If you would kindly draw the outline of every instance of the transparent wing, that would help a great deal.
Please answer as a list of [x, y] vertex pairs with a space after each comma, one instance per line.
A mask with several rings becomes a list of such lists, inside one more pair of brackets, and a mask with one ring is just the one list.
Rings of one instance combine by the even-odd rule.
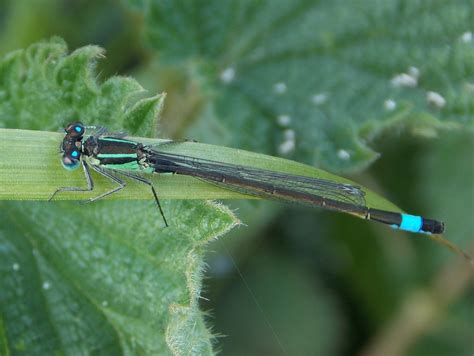
[[[151, 148], [147, 148], [149, 156], [147, 161], [155, 168], [156, 172], [169, 172], [193, 176], [218, 185], [224, 188], [256, 196], [276, 199], [292, 200], [290, 195], [299, 196], [305, 195], [322, 198], [362, 207], [365, 206], [364, 192], [357, 186], [345, 183], [339, 183], [328, 180], [273, 171], [245, 166], [230, 164], [182, 155], [166, 153]], [[279, 197], [279, 192], [289, 192]]]

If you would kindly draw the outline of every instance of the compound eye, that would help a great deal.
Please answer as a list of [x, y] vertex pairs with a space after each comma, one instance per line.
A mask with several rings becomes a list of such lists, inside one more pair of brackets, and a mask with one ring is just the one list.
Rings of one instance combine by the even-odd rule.
[[69, 136], [74, 137], [82, 137], [85, 131], [85, 127], [84, 126], [81, 122], [77, 121], [76, 122], [70, 123], [65, 129], [65, 131]]
[[65, 168], [68, 170], [72, 170], [76, 169], [79, 165], [80, 163], [79, 159], [75, 159], [71, 157], [64, 155], [62, 158], [61, 162], [64, 168]]
[[80, 154], [78, 149], [74, 149], [68, 154], [74, 159], [79, 159], [80, 155]]
[[78, 149], [74, 147], [69, 151], [64, 153], [62, 157], [61, 164], [62, 162], [63, 167], [69, 170], [73, 170], [77, 168], [79, 166], [80, 160], [80, 153]]

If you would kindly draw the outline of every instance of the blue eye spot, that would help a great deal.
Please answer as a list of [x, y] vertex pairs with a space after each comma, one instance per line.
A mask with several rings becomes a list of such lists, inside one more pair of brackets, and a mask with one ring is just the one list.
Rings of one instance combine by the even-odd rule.
[[82, 127], [80, 126], [76, 126], [75, 125], [74, 130], [79, 133], [82, 132]]
[[77, 158], [79, 156], [79, 152], [75, 150], [76, 151], [72, 151], [71, 154], [72, 157]]

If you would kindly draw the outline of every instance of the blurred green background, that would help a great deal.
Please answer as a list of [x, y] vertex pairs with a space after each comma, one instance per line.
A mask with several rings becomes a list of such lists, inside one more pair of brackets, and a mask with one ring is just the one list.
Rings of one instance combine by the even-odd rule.
[[[54, 35], [64, 38], [71, 50], [94, 43], [106, 49], [106, 58], [98, 62], [99, 81], [116, 74], [134, 77], [153, 95], [164, 90], [168, 94], [158, 137], [192, 139], [287, 157], [347, 176], [385, 196], [406, 211], [445, 220], [447, 230], [446, 237], [473, 253], [474, 215], [474, 140], [473, 131], [474, 105], [474, 4], [470, 1], [244, 1], [48, 0], [26, 1], [0, 0], [0, 55]], [[201, 309], [209, 312], [208, 325], [217, 336], [214, 348], [225, 355], [391, 355], [472, 355], [474, 351], [474, 320], [472, 270], [460, 258], [431, 241], [343, 215], [267, 202], [226, 202], [245, 224], [208, 246], [207, 268]], [[403, 73], [416, 81], [416, 85], [396, 85], [396, 77]], [[444, 106], [428, 100], [428, 91], [439, 93], [447, 100]], [[295, 147], [287, 150], [281, 145], [293, 134]]]

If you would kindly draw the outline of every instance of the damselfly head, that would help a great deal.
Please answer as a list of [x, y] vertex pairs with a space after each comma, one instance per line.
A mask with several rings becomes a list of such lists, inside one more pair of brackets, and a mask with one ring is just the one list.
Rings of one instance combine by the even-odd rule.
[[69, 124], [65, 129], [66, 136], [64, 138], [61, 144], [60, 149], [63, 154], [61, 161], [63, 167], [69, 170], [74, 170], [80, 165], [81, 145], [82, 145], [81, 141], [85, 131], [85, 127], [80, 121], [76, 121]]
[[65, 128], [66, 135], [73, 138], [80, 138], [84, 135], [85, 129], [84, 125], [80, 122], [76, 121], [71, 123]]
[[61, 144], [60, 149], [63, 154], [61, 160], [63, 167], [69, 170], [74, 170], [79, 166], [80, 160], [82, 141], [83, 135], [85, 131], [84, 127], [81, 122], [76, 121], [68, 125], [65, 129], [66, 134]]

